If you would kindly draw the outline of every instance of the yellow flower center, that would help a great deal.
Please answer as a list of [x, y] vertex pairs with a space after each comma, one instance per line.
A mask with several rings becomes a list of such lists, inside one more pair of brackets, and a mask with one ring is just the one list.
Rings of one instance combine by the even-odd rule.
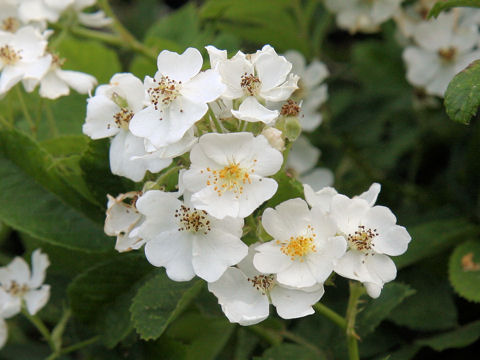
[[16, 282], [14, 281], [12, 281], [10, 287], [6, 291], [12, 295], [21, 297], [22, 296], [27, 292], [29, 291], [29, 287], [26, 284], [20, 285]]
[[0, 60], [2, 60], [5, 64], [10, 65], [16, 64], [16, 63], [22, 59], [21, 54], [20, 56], [20, 51], [17, 51], [8, 45], [4, 45], [4, 46], [0, 48]]
[[[244, 185], [252, 183], [251, 176], [255, 171], [252, 169], [246, 169], [240, 166], [240, 164], [235, 162], [231, 162], [223, 168], [219, 170], [209, 168], [205, 169], [208, 174], [206, 185], [208, 186], [212, 186], [219, 196], [221, 196], [227, 191], [233, 192], [237, 198], [244, 192]], [[255, 164], [257, 160], [253, 160]], [[200, 173], [204, 173], [203, 169]]]
[[310, 225], [308, 225], [306, 234], [294, 237], [290, 237], [289, 241], [282, 242], [279, 240], [276, 241], [277, 244], [281, 244], [281, 252], [290, 257], [292, 261], [297, 259], [303, 262], [304, 260], [304, 256], [317, 251], [315, 243], [315, 239], [316, 235], [314, 232], [314, 228]]

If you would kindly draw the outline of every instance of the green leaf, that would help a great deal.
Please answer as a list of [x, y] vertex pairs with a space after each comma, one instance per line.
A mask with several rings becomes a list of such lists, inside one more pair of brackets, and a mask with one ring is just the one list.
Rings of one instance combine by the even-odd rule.
[[[90, 268], [75, 278], [68, 287], [67, 291], [73, 313], [78, 319], [88, 322], [98, 322], [100, 317], [104, 316], [109, 307], [113, 306], [118, 298], [124, 294], [127, 294], [137, 282], [142, 280], [154, 269], [145, 259], [142, 254], [125, 254]], [[126, 313], [128, 317], [128, 311]]]
[[300, 345], [284, 343], [270, 348], [265, 351], [261, 357], [254, 358], [257, 360], [317, 360], [326, 359], [326, 356], [321, 356], [316, 352], [310, 349]]
[[422, 262], [422, 266], [414, 266], [405, 270], [400, 274], [399, 279], [409, 284], [412, 288], [416, 290], [416, 293], [406, 299], [392, 311], [388, 318], [396, 324], [401, 326], [405, 326], [415, 330], [425, 331], [442, 330], [446, 330], [457, 326], [457, 310], [455, 304], [451, 287], [445, 275], [446, 264], [440, 264], [437, 258], [428, 263]]
[[408, 360], [413, 359], [416, 354], [420, 351], [421, 347], [422, 346], [416, 345], [407, 345], [393, 352], [388, 355], [383, 355], [375, 358], [375, 360]]
[[415, 263], [425, 258], [431, 257], [457, 244], [463, 238], [476, 236], [479, 232], [479, 227], [462, 218], [456, 218], [448, 220], [437, 220], [409, 227], [408, 230], [412, 238], [406, 253], [393, 259], [399, 269]]
[[441, 12], [449, 9], [453, 7], [480, 7], [480, 0], [441, 0], [443, 1], [438, 1], [432, 8], [429, 13], [428, 12], [427, 18], [435, 17], [436, 18]]
[[418, 345], [428, 346], [437, 351], [442, 351], [447, 349], [456, 348], [460, 348], [465, 347], [477, 341], [480, 337], [480, 321], [475, 321], [459, 328], [455, 330], [438, 335], [434, 336], [430, 338], [418, 340], [416, 343]]
[[67, 184], [47, 152], [31, 139], [15, 130], [1, 128], [0, 133], [0, 204], [0, 219], [10, 226], [46, 242], [67, 248], [91, 252], [107, 250], [111, 247], [101, 226], [85, 216], [77, 209], [82, 209], [85, 213], [95, 216], [98, 210], [81, 196], [78, 192]]
[[91, 140], [87, 148], [79, 162], [86, 186], [103, 209], [106, 209], [107, 197], [107, 193], [113, 196], [130, 191], [135, 190], [134, 183], [124, 178], [112, 174], [110, 168], [109, 155], [110, 139], [102, 139], [100, 140]]
[[57, 49], [60, 57], [66, 59], [65, 65], [62, 67], [66, 70], [74, 70], [83, 72], [95, 76], [100, 84], [104, 83], [108, 83], [112, 75], [121, 71], [121, 66], [115, 51], [96, 41], [81, 39], [77, 39], [68, 35], [62, 41]]
[[378, 299], [369, 299], [357, 318], [358, 333], [362, 338], [372, 332], [382, 321], [386, 319], [392, 310], [396, 307], [406, 298], [414, 294], [416, 292], [408, 286], [400, 283], [390, 283], [385, 285]]
[[200, 11], [200, 17], [211, 26], [221, 32], [234, 34], [240, 38], [259, 45], [270, 44], [275, 47], [277, 51], [281, 52], [291, 49], [296, 49], [306, 54], [310, 50], [308, 42], [308, 34], [302, 33], [302, 27], [299, 21], [305, 21], [305, 19], [296, 19], [291, 15], [294, 13], [291, 0], [269, 0], [257, 1], [252, 7], [252, 3], [241, 0], [211, 0], [204, 3]]
[[476, 241], [468, 241], [457, 247], [454, 251], [450, 258], [449, 265], [449, 275], [450, 281], [456, 292], [461, 296], [470, 301], [480, 302], [480, 242]]
[[226, 344], [235, 328], [234, 324], [229, 323], [225, 317], [215, 318], [208, 318], [196, 313], [188, 313], [179, 317], [176, 321], [171, 324], [165, 334], [166, 337], [172, 338], [184, 344], [185, 354], [181, 359], [190, 360], [212, 360], [216, 359], [218, 355]]
[[480, 105], [480, 60], [476, 60], [466, 68], [455, 76], [449, 84], [445, 94], [445, 105], [448, 116], [453, 120], [464, 124], [468, 124], [473, 116], [477, 113], [478, 108]]
[[155, 339], [161, 336], [167, 327], [189, 304], [199, 292], [204, 282], [196, 280], [192, 280], [188, 282], [175, 282], [169, 279], [163, 271], [143, 285], [135, 296], [131, 307], [132, 319], [135, 329], [142, 339], [146, 340]]

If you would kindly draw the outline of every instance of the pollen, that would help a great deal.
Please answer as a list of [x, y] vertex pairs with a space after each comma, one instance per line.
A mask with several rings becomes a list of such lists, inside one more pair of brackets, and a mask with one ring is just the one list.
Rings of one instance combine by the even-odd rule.
[[438, 54], [443, 61], [448, 62], [452, 62], [455, 58], [457, 54], [457, 49], [454, 47], [450, 47], [446, 48], [443, 48], [439, 50], [438, 49]]
[[250, 96], [254, 96], [258, 94], [260, 87], [261, 83], [259, 78], [252, 74], [245, 73], [241, 76], [241, 80], [240, 85], [243, 89], [246, 95]]
[[312, 226], [308, 225], [306, 234], [294, 237], [293, 236], [287, 241], [282, 242], [278, 240], [276, 242], [277, 244], [281, 244], [281, 252], [290, 257], [292, 261], [299, 259], [300, 263], [304, 261], [304, 256], [317, 251], [315, 243], [315, 239], [316, 235]]
[[124, 128], [122, 129], [128, 130], [128, 126], [131, 119], [133, 118], [134, 114], [133, 112], [126, 108], [121, 108], [119, 112], [116, 113], [113, 117], [116, 124], [119, 128]]
[[14, 33], [15, 32], [19, 29], [20, 25], [20, 23], [16, 18], [12, 17], [6, 17], [2, 22], [0, 29], [5, 31], [8, 32]]
[[178, 82], [172, 79], [167, 76], [162, 76], [160, 80], [153, 79], [156, 86], [149, 88], [147, 91], [150, 97], [151, 101], [155, 108], [155, 110], [159, 110], [159, 107], [167, 106], [175, 100], [179, 96], [182, 83], [181, 81]]
[[8, 45], [4, 45], [4, 46], [0, 48], [0, 60], [4, 62], [5, 64], [9, 65], [13, 65], [15, 64], [22, 59], [21, 54], [20, 56], [20, 51], [17, 51]]
[[268, 294], [273, 288], [275, 284], [275, 282], [274, 275], [270, 274], [271, 275], [258, 275], [251, 278], [246, 279], [253, 284], [252, 285], [255, 289], [259, 291], [264, 295]]
[[290, 99], [282, 106], [280, 114], [284, 116], [288, 116], [295, 117], [299, 114], [301, 109], [299, 105], [294, 101]]
[[222, 196], [227, 191], [233, 192], [237, 199], [243, 193], [245, 184], [252, 184], [251, 175], [256, 171], [250, 167], [250, 169], [242, 167], [239, 163], [231, 162], [222, 169], [218, 170], [207, 168], [204, 170], [209, 174], [206, 183], [207, 186], [213, 186], [214, 191], [217, 192], [218, 196]]
[[201, 210], [193, 209], [182, 204], [179, 209], [176, 210], [174, 216], [178, 219], [179, 223], [178, 231], [187, 231], [197, 233], [202, 233], [206, 236], [211, 229], [211, 224], [207, 212]]
[[66, 60], [65, 58], [61, 58], [58, 54], [54, 53], [51, 53], [52, 57], [52, 66], [60, 68], [61, 67], [65, 64]]
[[21, 297], [22, 296], [27, 292], [29, 291], [29, 287], [26, 284], [20, 285], [16, 282], [14, 281], [12, 281], [10, 286], [6, 291], [12, 295]]
[[359, 225], [357, 230], [353, 234], [349, 234], [347, 238], [348, 243], [350, 248], [355, 250], [360, 251], [368, 255], [373, 253], [373, 249], [374, 245], [372, 241], [375, 237], [379, 235], [376, 229], [373, 230], [362, 225]]

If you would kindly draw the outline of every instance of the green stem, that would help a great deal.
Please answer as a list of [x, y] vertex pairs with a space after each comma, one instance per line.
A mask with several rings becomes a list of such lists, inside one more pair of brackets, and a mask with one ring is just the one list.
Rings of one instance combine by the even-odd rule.
[[36, 135], [36, 127], [34, 122], [29, 112], [24, 98], [21, 90], [19, 86], [16, 86], [16, 91], [19, 102], [23, 113], [25, 118], [29, 124], [30, 128], [31, 131], [34, 136]]
[[316, 353], [318, 354], [322, 354], [322, 352], [318, 347], [306, 340], [301, 337], [294, 334], [286, 330], [284, 330], [279, 333], [283, 336], [283, 337], [296, 343], [312, 350]]
[[223, 128], [219, 121], [210, 107], [209, 106], [208, 113], [208, 114], [211, 120], [213, 120], [213, 122], [218, 133], [224, 133]]
[[258, 335], [264, 339], [268, 342], [273, 346], [279, 345], [283, 342], [282, 341], [281, 337], [274, 331], [267, 329], [260, 325], [251, 325], [253, 326], [248, 326], [247, 329]]
[[32, 323], [41, 334], [47, 342], [49, 346], [53, 352], [56, 352], [55, 345], [52, 340], [50, 332], [42, 320], [35, 315], [31, 315], [24, 307], [22, 310], [22, 314]]
[[73, 352], [90, 345], [96, 342], [100, 339], [100, 336], [96, 336], [91, 338], [80, 342], [65, 348], [61, 350], [61, 354], [67, 354]]
[[323, 304], [319, 302], [320, 303], [317, 303], [313, 306], [316, 311], [324, 316], [340, 327], [341, 329], [346, 330], [347, 326], [347, 323], [345, 319], [340, 315], [328, 307]]
[[351, 281], [350, 284], [350, 293], [347, 310], [346, 317], [347, 326], [346, 329], [347, 344], [349, 356], [349, 360], [358, 360], [361, 358], [359, 357], [358, 342], [359, 338], [355, 331], [355, 326], [356, 316], [358, 312], [358, 302], [360, 297], [364, 292], [363, 285], [357, 282]]
[[42, 103], [44, 107], [47, 120], [48, 123], [53, 137], [57, 137], [59, 134], [59, 132], [56, 126], [55, 120], [49, 103], [48, 104], [48, 100], [44, 101], [42, 98]]
[[123, 25], [119, 20], [113, 11], [108, 1], [109, 0], [98, 0], [98, 6], [104, 11], [106, 15], [113, 20], [113, 28], [119, 36], [121, 41], [129, 45], [130, 48], [148, 57], [155, 59], [157, 58], [157, 55], [154, 53], [135, 38]]
[[293, 144], [294, 143], [289, 141], [285, 148], [285, 149], [283, 152], [283, 156], [284, 160], [281, 169], [281, 171], [285, 171], [289, 154], [290, 151]]

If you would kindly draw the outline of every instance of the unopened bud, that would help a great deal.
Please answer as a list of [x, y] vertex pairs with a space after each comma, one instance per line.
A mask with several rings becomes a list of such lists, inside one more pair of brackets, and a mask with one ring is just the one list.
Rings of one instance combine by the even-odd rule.
[[282, 131], [272, 127], [267, 127], [265, 128], [264, 128], [261, 134], [266, 137], [266, 138], [272, 147], [282, 152], [285, 148], [285, 142], [283, 136]]

